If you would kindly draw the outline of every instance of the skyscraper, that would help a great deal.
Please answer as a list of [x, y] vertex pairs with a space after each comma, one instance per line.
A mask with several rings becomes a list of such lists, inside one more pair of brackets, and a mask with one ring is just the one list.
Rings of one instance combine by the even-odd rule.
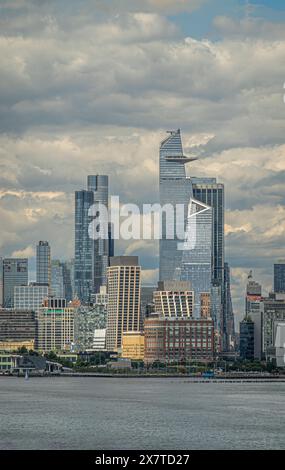
[[107, 287], [108, 293], [107, 322], [107, 327], [106, 346], [108, 351], [116, 351], [121, 350], [123, 337], [123, 333], [133, 331], [140, 332], [140, 318], [141, 308], [140, 304], [141, 282], [141, 268], [138, 264], [138, 257], [134, 256], [117, 256], [110, 259], [110, 266], [107, 270]]
[[[186, 177], [185, 164], [195, 159], [184, 156], [181, 138], [180, 129], [176, 131], [170, 131], [170, 135], [160, 144], [159, 169], [159, 180], [160, 202], [162, 207], [170, 203], [175, 209], [177, 204], [184, 204], [184, 220], [182, 220], [183, 227], [181, 228], [185, 231], [188, 212], [188, 206], [193, 195], [191, 180]], [[175, 232], [173, 240], [167, 237], [167, 226], [170, 227], [165, 217], [162, 218], [161, 237], [159, 244], [159, 278], [161, 281], [166, 280], [179, 280], [181, 271], [182, 263], [183, 250], [179, 249], [180, 241]], [[174, 209], [174, 229], [177, 221], [177, 213]]]
[[28, 283], [28, 258], [7, 258], [3, 260], [3, 306], [6, 308], [13, 308], [14, 304], [14, 288], [17, 286], [26, 286]]
[[36, 248], [36, 280], [38, 284], [45, 284], [50, 286], [51, 282], [51, 252], [49, 244], [47, 241], [39, 241], [39, 242]]
[[201, 314], [201, 295], [208, 293], [210, 296], [212, 281], [212, 208], [199, 201], [192, 199], [189, 208], [189, 213], [186, 231], [187, 233], [183, 251], [182, 264], [180, 278], [191, 283], [191, 287], [194, 292], [194, 318], [200, 318]]
[[224, 260], [224, 185], [216, 182], [216, 178], [202, 178], [192, 177], [193, 193], [194, 198], [212, 207], [213, 209], [213, 232], [212, 255], [212, 264], [213, 274], [212, 272], [213, 281], [218, 281], [222, 284], [223, 280]]
[[[211, 291], [212, 267], [212, 208], [206, 204], [193, 198], [192, 179], [186, 177], [185, 164], [196, 159], [184, 156], [180, 130], [170, 132], [170, 136], [161, 143], [160, 150], [160, 172], [159, 176], [160, 192], [160, 206], [172, 205], [174, 212], [174, 229], [182, 229], [185, 234], [183, 241], [177, 234], [175, 230], [172, 239], [168, 236], [169, 223], [164, 216], [162, 220], [160, 248], [160, 263], [159, 276], [160, 280], [181, 280], [190, 281], [194, 294], [194, 314], [195, 318], [200, 318], [200, 294]], [[184, 206], [184, 215], [178, 219], [177, 204]]]
[[279, 263], [274, 264], [274, 292], [277, 293], [285, 293], [285, 260], [281, 260], [277, 262]]
[[51, 295], [55, 296], [57, 298], [65, 298], [64, 275], [63, 264], [58, 260], [52, 260], [51, 265], [51, 290], [50, 288]]
[[[109, 241], [108, 236], [105, 238], [93, 239], [90, 235], [90, 224], [94, 218], [89, 211], [94, 204], [99, 203], [104, 205], [108, 210], [108, 176], [102, 175], [89, 175], [87, 180], [88, 186], [87, 190], [75, 191], [75, 270], [74, 274], [75, 292], [83, 302], [89, 302], [92, 294], [100, 291], [100, 285], [106, 285], [106, 270], [108, 265], [109, 249]], [[104, 222], [108, 231], [108, 220]]]

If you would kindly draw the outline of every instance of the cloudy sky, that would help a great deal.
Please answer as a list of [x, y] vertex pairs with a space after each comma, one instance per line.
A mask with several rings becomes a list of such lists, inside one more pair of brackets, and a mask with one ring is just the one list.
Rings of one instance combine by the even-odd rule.
[[[49, 239], [54, 258], [66, 259], [73, 256], [73, 210], [74, 190], [84, 188], [87, 174], [106, 173], [110, 175], [111, 193], [120, 195], [122, 202], [152, 202], [158, 199], [158, 149], [167, 129], [182, 129], [185, 152], [199, 154], [199, 161], [189, 166], [189, 175], [215, 177], [226, 185], [226, 254], [232, 269], [233, 296], [237, 319], [242, 315], [244, 290], [248, 270], [253, 269], [256, 279], [263, 283], [265, 293], [272, 287], [272, 269], [274, 261], [285, 256], [285, 147], [284, 138], [285, 26], [285, 6], [283, 0], [213, 0], [0, 0], [0, 108], [0, 256], [30, 256], [33, 272], [35, 243], [41, 239]], [[156, 244], [136, 241], [127, 245], [117, 244], [117, 254], [123, 252], [139, 254], [144, 270], [144, 282], [154, 282], [157, 275], [158, 258]]]

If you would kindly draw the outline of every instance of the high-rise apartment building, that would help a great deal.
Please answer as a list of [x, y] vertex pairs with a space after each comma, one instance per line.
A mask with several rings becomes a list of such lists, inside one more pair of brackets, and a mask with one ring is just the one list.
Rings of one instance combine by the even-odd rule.
[[14, 288], [17, 286], [27, 286], [28, 282], [28, 258], [5, 258], [2, 263], [3, 269], [3, 306], [6, 308], [14, 308]]
[[153, 292], [153, 299], [155, 308], [155, 312], [160, 313], [163, 317], [167, 317], [190, 318], [193, 316], [194, 298], [194, 294], [192, 290], [189, 282], [181, 281], [159, 281], [157, 291]]
[[57, 298], [65, 298], [64, 272], [64, 268], [63, 263], [62, 263], [58, 260], [52, 260], [51, 265], [51, 286], [50, 291], [51, 295]]
[[97, 216], [92, 214], [92, 205], [102, 203], [108, 210], [108, 176], [102, 175], [88, 175], [88, 186], [87, 190], [75, 191], [75, 262], [74, 273], [75, 293], [81, 301], [86, 302], [90, 301], [91, 294], [99, 292], [100, 286], [106, 285], [106, 270], [108, 265], [109, 249], [110, 244], [108, 232], [108, 220], [103, 220], [100, 213], [100, 223], [106, 225], [107, 235], [105, 238], [94, 239], [97, 237], [92, 236], [92, 222]]
[[64, 351], [68, 351], [72, 349], [74, 341], [74, 308], [58, 307], [47, 306], [39, 309], [36, 314], [37, 323], [36, 336], [36, 349], [42, 352], [47, 352], [52, 351], [56, 352]]
[[107, 319], [107, 334], [106, 338], [107, 350], [112, 351], [116, 351], [121, 350], [122, 345], [123, 333], [131, 331], [140, 331], [140, 317], [141, 311], [140, 307], [141, 281], [141, 268], [138, 264], [138, 257], [134, 256], [117, 256], [110, 259], [110, 266], [107, 270], [107, 286], [108, 296]]
[[49, 293], [49, 289], [48, 285], [44, 285], [35, 283], [31, 283], [27, 286], [16, 286], [14, 289], [14, 310], [31, 310], [35, 311], [42, 306], [44, 300], [48, 297]]
[[278, 263], [274, 264], [274, 292], [277, 293], [285, 293], [285, 260], [280, 260]]
[[36, 248], [36, 282], [39, 284], [51, 285], [51, 250], [48, 241], [39, 241], [39, 242]]

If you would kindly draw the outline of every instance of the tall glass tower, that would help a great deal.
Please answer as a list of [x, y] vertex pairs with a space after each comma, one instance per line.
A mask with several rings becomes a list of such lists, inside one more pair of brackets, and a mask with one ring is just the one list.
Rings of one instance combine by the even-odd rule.
[[[185, 164], [195, 159], [184, 156], [181, 138], [180, 129], [176, 131], [169, 131], [170, 136], [161, 142], [160, 149], [159, 180], [160, 202], [162, 207], [170, 203], [175, 208], [177, 204], [184, 204], [184, 211], [183, 230], [185, 232], [188, 209], [188, 205], [193, 194], [191, 180], [186, 178]], [[159, 281], [174, 280], [179, 280], [179, 277], [182, 264], [182, 258], [183, 252], [179, 247], [180, 240], [178, 238], [175, 229], [177, 218], [176, 209], [173, 222], [174, 226], [174, 238], [170, 240], [167, 236], [167, 229], [173, 229], [173, 227], [169, 227], [169, 223], [164, 214], [162, 218], [161, 237], [159, 245]]]
[[45, 284], [50, 286], [51, 282], [51, 250], [48, 241], [39, 241], [39, 242], [36, 248], [36, 277], [37, 283], [41, 284]]
[[75, 191], [75, 246], [74, 279], [75, 293], [82, 302], [89, 302], [92, 294], [99, 292], [101, 285], [106, 285], [106, 270], [108, 265], [109, 249], [109, 239], [103, 239], [93, 240], [89, 235], [89, 226], [94, 217], [90, 214], [89, 209], [96, 203], [104, 204], [108, 209], [108, 176], [104, 175], [89, 175], [87, 182], [88, 185], [87, 190]]

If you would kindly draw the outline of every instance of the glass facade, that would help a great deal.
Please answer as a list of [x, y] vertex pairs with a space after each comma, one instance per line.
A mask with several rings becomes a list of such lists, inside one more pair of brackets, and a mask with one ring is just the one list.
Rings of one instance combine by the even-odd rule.
[[36, 250], [36, 279], [37, 283], [50, 285], [51, 281], [51, 252], [49, 244], [47, 241], [39, 241]]
[[274, 265], [274, 292], [277, 293], [285, 293], [285, 261], [281, 261], [275, 264]]
[[13, 258], [7, 258], [3, 260], [3, 306], [6, 308], [13, 308], [14, 304], [14, 288], [17, 286], [23, 286], [28, 284], [28, 259], [26, 258], [21, 259]]

